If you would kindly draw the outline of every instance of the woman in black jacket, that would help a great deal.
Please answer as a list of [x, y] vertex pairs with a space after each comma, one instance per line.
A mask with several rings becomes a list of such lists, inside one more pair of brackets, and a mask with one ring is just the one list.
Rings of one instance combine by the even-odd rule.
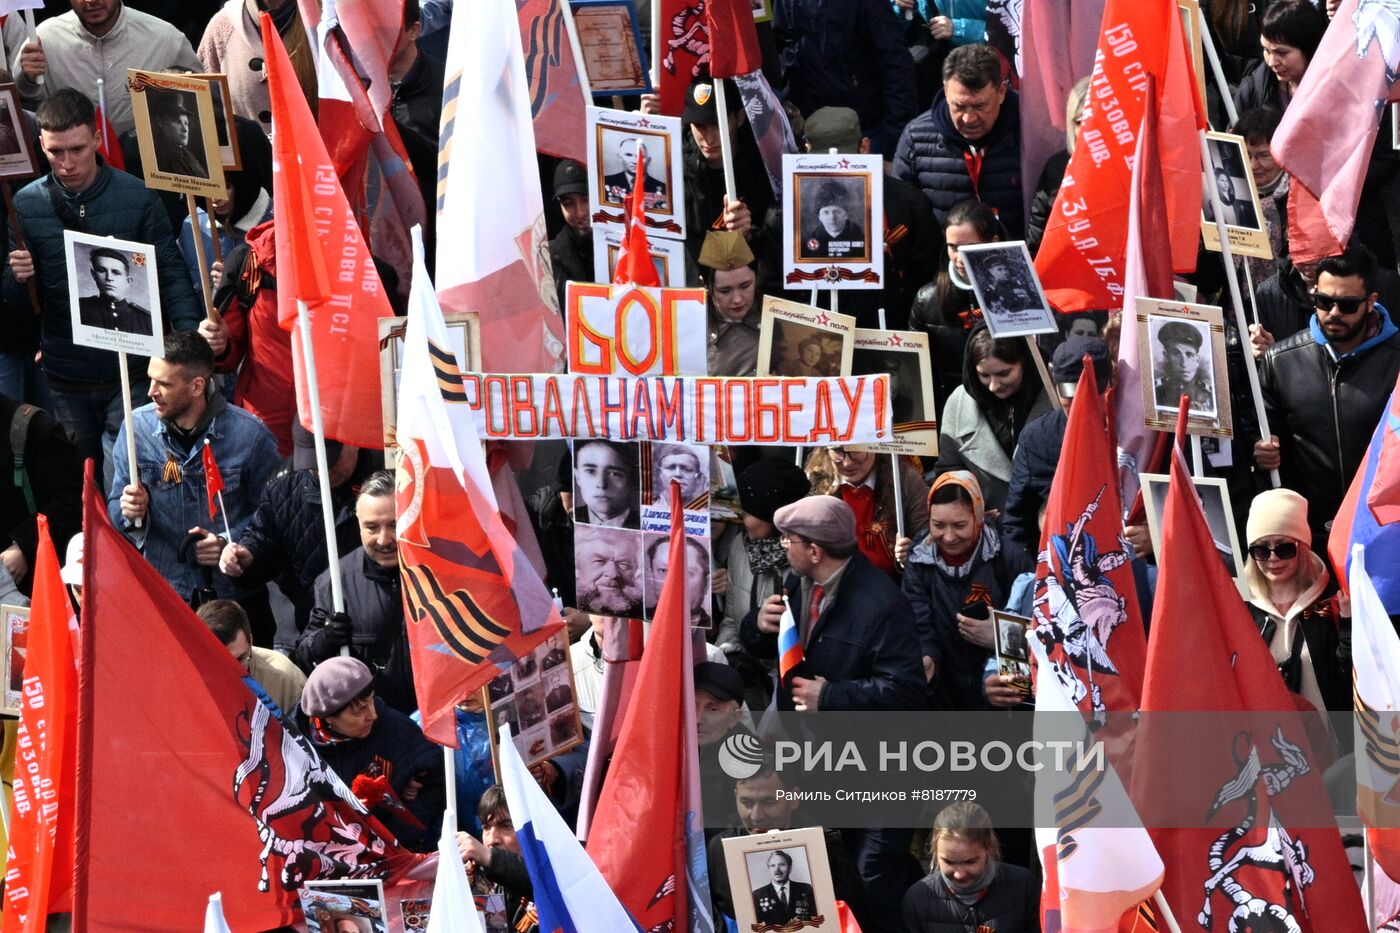
[[982, 930], [994, 930], [998, 933], [1039, 933], [1039, 886], [1028, 869], [1000, 861], [1000, 844], [986, 811], [975, 803], [959, 802], [944, 808], [935, 819], [930, 847], [931, 873], [911, 887], [904, 896], [903, 911], [906, 933], [972, 933]]

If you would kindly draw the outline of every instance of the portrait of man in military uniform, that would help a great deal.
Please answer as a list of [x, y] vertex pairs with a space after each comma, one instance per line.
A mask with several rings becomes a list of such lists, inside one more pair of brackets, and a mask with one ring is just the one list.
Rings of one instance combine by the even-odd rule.
[[94, 247], [88, 254], [89, 272], [98, 294], [79, 298], [79, 320], [85, 326], [148, 336], [155, 334], [151, 311], [128, 298], [133, 281], [132, 256], [127, 252], [108, 247]]
[[1183, 320], [1167, 320], [1156, 327], [1153, 350], [1153, 367], [1155, 402], [1157, 408], [1175, 411], [1182, 395], [1188, 395], [1191, 414], [1214, 416], [1216, 408], [1210, 340], [1206, 326]]
[[203, 153], [202, 134], [192, 102], [187, 104], [185, 97], [194, 95], [184, 91], [147, 89], [153, 147], [157, 170], [163, 173], [206, 179], [210, 177], [209, 167]]
[[965, 254], [965, 261], [971, 269], [981, 290], [985, 311], [993, 313], [1013, 313], [1044, 306], [1037, 291], [1015, 261], [1015, 254], [998, 250]]
[[[817, 915], [816, 896], [811, 884], [793, 880], [794, 856], [789, 850], [776, 849], [759, 855], [766, 872], [766, 883], [752, 891], [756, 919], [758, 923], [768, 925], [782, 925], [797, 920], [809, 920]], [[800, 849], [794, 851], [803, 857], [805, 870], [805, 852]], [[750, 871], [751, 882], [755, 880], [756, 872]]]
[[[652, 151], [640, 137], [628, 135], [621, 138], [616, 144], [616, 170], [604, 176], [602, 202], [621, 205], [634, 189], [636, 181], [636, 172], [639, 150], [645, 161], [643, 182], [644, 208], [650, 211], [668, 211], [670, 203], [667, 183], [657, 176], [657, 172], [664, 173], [667, 169], [667, 163], [662, 155]], [[608, 160], [608, 165], [614, 165], [614, 160]], [[664, 148], [664, 144], [653, 148]]]
[[799, 187], [799, 209], [802, 220], [802, 234], [797, 257], [804, 260], [829, 259], [856, 261], [869, 261], [869, 251], [865, 229], [861, 221], [867, 216], [863, 197], [864, 179], [856, 178], [809, 179], [815, 183], [814, 188]]

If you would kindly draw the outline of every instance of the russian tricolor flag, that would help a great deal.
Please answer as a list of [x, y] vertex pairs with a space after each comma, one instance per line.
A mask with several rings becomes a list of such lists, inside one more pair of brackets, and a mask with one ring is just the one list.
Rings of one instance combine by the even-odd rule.
[[799, 632], [796, 622], [786, 596], [784, 596], [784, 611], [780, 619], [778, 637], [778, 650], [780, 682], [786, 685], [790, 677], [805, 660]]
[[616, 897], [592, 861], [528, 771], [505, 724], [500, 731], [501, 778], [517, 839], [531, 879], [541, 933], [617, 933], [641, 930]]
[[1400, 499], [1400, 383], [1398, 383], [1374, 432], [1367, 452], [1338, 511], [1329, 534], [1328, 554], [1340, 581], [1349, 581], [1349, 565], [1353, 545], [1364, 545], [1369, 576], [1388, 614], [1400, 614], [1400, 510], [1396, 507]]

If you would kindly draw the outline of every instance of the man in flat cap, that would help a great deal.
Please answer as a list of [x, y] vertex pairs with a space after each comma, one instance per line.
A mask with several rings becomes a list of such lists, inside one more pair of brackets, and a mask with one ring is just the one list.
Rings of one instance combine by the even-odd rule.
[[[781, 685], [775, 700], [779, 711], [914, 710], [925, 708], [926, 681], [912, 608], [897, 585], [858, 551], [856, 540], [856, 518], [850, 506], [835, 496], [813, 495], [778, 509], [773, 517], [792, 568], [783, 588], [797, 625], [808, 676], [792, 676], [790, 685]], [[888, 828], [853, 833], [851, 843], [872, 901], [899, 904], [905, 888], [907, 856], [913, 830]], [[759, 658], [776, 654], [776, 635], [785, 606], [781, 595], [773, 595], [746, 616], [740, 632], [745, 646]], [[877, 929], [897, 929], [896, 913], [877, 920]]]
[[[777, 510], [773, 517], [791, 569], [784, 586], [797, 626], [811, 678], [793, 677], [790, 689], [779, 690], [778, 710], [891, 710], [923, 708], [925, 680], [912, 609], [897, 586], [857, 551], [855, 514], [845, 502], [835, 496], [809, 496]], [[776, 636], [784, 609], [782, 596], [772, 595], [743, 619], [740, 638], [757, 657], [776, 657]]]
[[1210, 370], [1208, 353], [1202, 355], [1203, 338], [1201, 332], [1188, 322], [1174, 320], [1164, 324], [1156, 334], [1160, 352], [1156, 367], [1157, 375], [1154, 385], [1156, 406], [1160, 409], [1177, 410], [1182, 394], [1189, 397], [1191, 411], [1210, 413], [1215, 412], [1215, 403], [1210, 378]]
[[864, 228], [850, 219], [845, 186], [835, 181], [828, 181], [817, 186], [815, 199], [817, 226], [805, 232], [798, 256], [803, 259], [847, 259], [860, 260], [868, 257]]

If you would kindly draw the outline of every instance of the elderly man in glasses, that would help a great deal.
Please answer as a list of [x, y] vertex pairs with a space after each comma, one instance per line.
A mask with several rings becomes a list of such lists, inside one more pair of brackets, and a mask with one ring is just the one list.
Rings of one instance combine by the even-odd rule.
[[1300, 493], [1308, 500], [1313, 550], [1325, 549], [1327, 530], [1360, 463], [1400, 372], [1400, 333], [1374, 292], [1377, 263], [1364, 246], [1352, 245], [1344, 253], [1319, 261], [1312, 299], [1316, 311], [1308, 329], [1274, 345], [1262, 360], [1259, 379], [1273, 437], [1254, 443], [1254, 461], [1261, 470], [1279, 469], [1283, 485]]

